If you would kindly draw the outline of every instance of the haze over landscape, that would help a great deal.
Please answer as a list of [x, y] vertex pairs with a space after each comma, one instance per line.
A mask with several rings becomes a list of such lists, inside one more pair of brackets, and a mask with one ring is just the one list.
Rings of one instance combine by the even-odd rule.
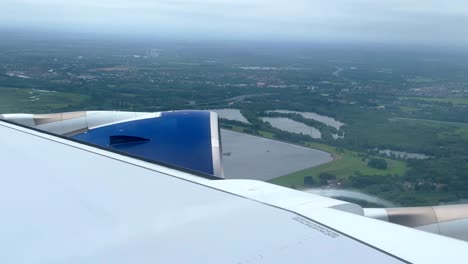
[[185, 39], [250, 40], [264, 40], [286, 42], [302, 41], [372, 43], [388, 43], [461, 46], [468, 43], [468, 2], [463, 0], [455, 0], [448, 2], [433, 0], [422, 1], [414, 0], [387, 0], [383, 1], [363, 0], [333, 0], [329, 1], [313, 0], [272, 1], [262, 0], [254, 1], [244, 0], [115, 0], [95, 1], [91, 0], [73, 1], [43, 0], [3, 0], [0, 9], [0, 26], [5, 29], [22, 29], [51, 30], [60, 32], [112, 34], [152, 37], [164, 37]]

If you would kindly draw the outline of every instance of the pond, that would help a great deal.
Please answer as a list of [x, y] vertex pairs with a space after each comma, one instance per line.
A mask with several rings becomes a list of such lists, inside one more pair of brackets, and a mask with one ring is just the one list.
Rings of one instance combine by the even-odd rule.
[[262, 117], [261, 119], [266, 122], [269, 122], [272, 126], [281, 130], [293, 133], [300, 134], [308, 135], [315, 139], [321, 139], [321, 132], [317, 129], [313, 127], [307, 125], [293, 120], [288, 118], [278, 117]]
[[311, 119], [325, 124], [332, 127], [336, 128], [338, 130], [345, 124], [331, 117], [326, 116], [311, 112], [301, 112], [285, 110], [276, 110], [272, 111], [267, 111], [270, 112], [288, 114], [298, 114], [307, 119]]
[[418, 160], [428, 159], [432, 157], [430, 156], [419, 153], [412, 153], [401, 151], [397, 151], [386, 149], [384, 150], [378, 150], [379, 153], [387, 156], [390, 157], [394, 156], [395, 157], [402, 159], [420, 159]]

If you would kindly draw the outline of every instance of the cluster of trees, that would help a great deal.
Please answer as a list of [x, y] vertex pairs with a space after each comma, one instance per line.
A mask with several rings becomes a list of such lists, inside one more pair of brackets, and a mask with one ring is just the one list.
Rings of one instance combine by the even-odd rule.
[[385, 159], [377, 158], [370, 158], [367, 164], [370, 167], [382, 170], [386, 170], [387, 168], [387, 161]]
[[329, 181], [338, 179], [337, 178], [336, 175], [333, 174], [328, 172], [323, 172], [318, 175], [318, 181], [316, 180], [314, 176], [308, 176], [304, 177], [304, 186], [310, 187], [317, 186], [322, 186], [327, 185]]

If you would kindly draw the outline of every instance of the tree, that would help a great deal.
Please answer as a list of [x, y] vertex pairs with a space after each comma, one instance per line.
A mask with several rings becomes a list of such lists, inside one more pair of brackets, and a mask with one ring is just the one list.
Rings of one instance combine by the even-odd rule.
[[371, 158], [368, 163], [367, 165], [370, 167], [382, 170], [386, 170], [387, 168], [387, 163], [385, 159], [373, 158]]
[[304, 179], [304, 185], [307, 186], [311, 186], [315, 185], [315, 180], [313, 176], [306, 176]]
[[324, 173], [320, 173], [319, 177], [321, 185], [322, 184], [323, 185], [327, 184], [329, 180], [334, 180], [336, 179], [336, 175], [333, 174], [328, 172], [322, 172]]

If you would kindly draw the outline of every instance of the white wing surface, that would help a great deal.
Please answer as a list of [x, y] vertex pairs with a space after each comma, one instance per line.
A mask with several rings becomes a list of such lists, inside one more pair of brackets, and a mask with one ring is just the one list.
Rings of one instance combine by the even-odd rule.
[[360, 208], [343, 202], [254, 181], [219, 180], [213, 181], [169, 168], [9, 123], [0, 120], [0, 157], [2, 164], [0, 168], [0, 263], [300, 263], [465, 263], [468, 258], [468, 245], [464, 242], [364, 217]]

